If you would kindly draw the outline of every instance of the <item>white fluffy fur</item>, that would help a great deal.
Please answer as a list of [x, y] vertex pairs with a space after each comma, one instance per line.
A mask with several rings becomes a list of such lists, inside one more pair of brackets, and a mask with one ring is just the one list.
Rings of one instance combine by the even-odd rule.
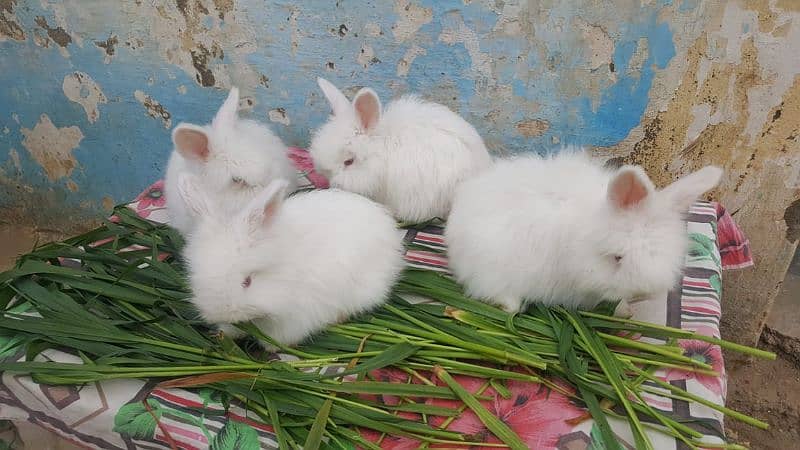
[[[361, 196], [336, 189], [298, 194], [283, 200], [285, 184], [274, 182], [233, 219], [207, 213], [202, 191], [188, 178], [182, 185], [181, 191], [190, 207], [197, 210], [203, 218], [189, 238], [184, 254], [188, 264], [194, 303], [208, 322], [220, 325], [224, 331], [233, 329], [228, 324], [251, 320], [271, 338], [287, 345], [295, 344], [328, 325], [381, 304], [402, 268], [402, 233], [397, 230], [393, 219], [385, 208]], [[244, 281], [249, 275], [251, 284], [245, 288]]]
[[[352, 103], [330, 83], [323, 79], [317, 80], [331, 105], [333, 113], [328, 122], [316, 131], [310, 149], [317, 169], [330, 179], [331, 186], [361, 194], [387, 206], [397, 218], [403, 221], [418, 222], [437, 217], [446, 218], [450, 210], [453, 194], [457, 184], [491, 165], [491, 160], [483, 141], [473, 126], [443, 105], [428, 102], [411, 95], [392, 101], [383, 112], [377, 96], [370, 88], [363, 88], [354, 98]], [[352, 158], [354, 162], [346, 167], [345, 162]]]
[[718, 184], [722, 174], [722, 169], [709, 166], [679, 180], [661, 191], [655, 191], [652, 183], [640, 167], [626, 166], [616, 171], [607, 170], [584, 155], [573, 151], [567, 151], [550, 159], [531, 156], [497, 162], [493, 168], [462, 184], [457, 191], [445, 234], [451, 269], [472, 296], [498, 304], [510, 311], [517, 311], [528, 301], [539, 301], [547, 305], [558, 304], [573, 308], [591, 308], [604, 299], [632, 300], [668, 291], [675, 283], [682, 268], [688, 243], [683, 216], [696, 198]]
[[[267, 126], [252, 120], [238, 118], [238, 89], [234, 87], [211, 123], [203, 126], [181, 123], [173, 130], [172, 137], [175, 148], [170, 157], [165, 178], [165, 191], [168, 216], [171, 225], [185, 235], [191, 231], [197, 219], [186, 206], [178, 191], [178, 177], [186, 173], [198, 176], [210, 196], [209, 205], [212, 210], [232, 214], [241, 209], [272, 180], [281, 179], [289, 182], [291, 191], [296, 183], [296, 173], [287, 155], [288, 148]], [[181, 136], [193, 132], [206, 137], [208, 143], [206, 157], [199, 156], [195, 148], [181, 148]]]

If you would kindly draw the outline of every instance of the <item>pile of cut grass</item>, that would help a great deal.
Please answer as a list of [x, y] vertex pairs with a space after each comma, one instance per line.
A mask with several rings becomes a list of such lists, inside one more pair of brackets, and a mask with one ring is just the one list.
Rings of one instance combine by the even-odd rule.
[[[483, 394], [468, 392], [453, 379], [454, 374], [481, 378], [500, 395], [507, 395], [507, 380], [538, 382], [559, 391], [581, 406], [585, 406], [596, 422], [606, 449], [619, 448], [606, 417], [627, 419], [638, 449], [652, 449], [647, 429], [670, 435], [690, 448], [742, 448], [738, 445], [701, 442], [702, 434], [686, 424], [645, 404], [642, 396], [649, 394], [699, 403], [757, 427], [766, 428], [768, 424], [692, 394], [654, 376], [655, 369], [667, 368], [714, 375], [712, 366], [683, 355], [678, 339], [698, 340], [760, 357], [775, 358], [774, 354], [673, 328], [611, 317], [605, 311], [581, 312], [539, 306], [516, 316], [466, 297], [456, 283], [439, 273], [407, 269], [385, 306], [367, 315], [333, 327], [301, 348], [281, 348], [299, 359], [290, 361], [264, 361], [227, 337], [218, 335], [200, 320], [188, 300], [190, 295], [178, 256], [182, 241], [174, 229], [144, 220], [126, 207], [117, 207], [114, 220], [83, 235], [41, 247], [20, 258], [15, 268], [0, 275], [0, 303], [5, 311], [0, 327], [4, 339], [3, 356], [25, 351], [24, 360], [0, 364], [0, 370], [30, 374], [38, 383], [75, 384], [122, 378], [153, 378], [161, 381], [160, 387], [208, 387], [240, 402], [274, 428], [281, 448], [379, 448], [360, 434], [359, 429], [415, 439], [424, 447], [435, 444], [464, 447], [475, 443], [446, 427], [468, 408], [509, 448], [527, 448], [519, 436], [482, 406]], [[419, 383], [396, 383], [374, 380], [370, 373], [387, 366], [405, 372]], [[37, 361], [35, 356], [50, 348], [68, 351], [80, 357], [83, 364]], [[447, 408], [418, 401], [429, 398], [461, 400], [463, 408]], [[371, 399], [375, 395], [394, 396], [404, 400], [392, 406]], [[261, 340], [272, 341], [249, 323], [239, 327]], [[435, 299], [439, 304], [412, 304], [404, 300], [419, 296]], [[448, 419], [438, 426], [429, 424], [431, 415]], [[400, 417], [399, 412], [413, 412], [419, 420]], [[631, 336], [654, 338], [661, 343], [649, 343]], [[321, 369], [340, 365], [338, 372]]]

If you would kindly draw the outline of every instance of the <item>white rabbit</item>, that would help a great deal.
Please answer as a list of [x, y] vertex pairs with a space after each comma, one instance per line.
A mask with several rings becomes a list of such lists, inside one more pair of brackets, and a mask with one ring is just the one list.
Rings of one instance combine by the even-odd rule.
[[628, 302], [667, 292], [675, 285], [683, 266], [688, 244], [686, 226], [683, 217], [697, 197], [716, 186], [723, 174], [720, 168], [709, 166], [689, 175], [659, 191], [639, 166], [626, 166], [614, 171], [605, 169], [582, 154], [567, 151], [548, 159], [531, 156], [497, 162], [493, 168], [459, 187], [445, 232], [451, 270], [470, 295], [499, 305], [510, 312], [518, 312], [529, 300], [551, 305], [557, 304], [572, 308], [592, 308], [603, 300], [623, 300], [617, 312], [626, 311]]
[[333, 113], [329, 120], [315, 132], [310, 148], [317, 169], [330, 180], [331, 186], [363, 195], [387, 206], [398, 219], [409, 222], [421, 222], [435, 217], [446, 218], [449, 212], [455, 187], [461, 181], [490, 166], [491, 160], [483, 141], [473, 126], [443, 105], [425, 101], [413, 95], [408, 95], [391, 102], [383, 113], [379, 98], [372, 89], [362, 88], [350, 103], [342, 92], [325, 79], [318, 78], [318, 83], [329, 102]]
[[233, 330], [230, 324], [251, 320], [267, 335], [286, 345], [297, 344], [313, 333], [348, 316], [368, 310], [382, 303], [404, 265], [402, 255], [402, 233], [386, 209], [370, 200], [355, 194], [337, 190], [323, 190], [297, 194], [285, 199], [286, 181], [274, 181], [260, 193], [236, 216], [223, 216], [212, 212], [202, 189], [191, 176], [185, 176], [180, 182], [180, 192], [189, 207], [202, 219], [189, 237], [184, 253], [187, 262], [194, 303], [205, 320], [221, 326], [223, 332]]
[[239, 98], [238, 88], [234, 87], [210, 124], [202, 126], [185, 123], [178, 124], [171, 134], [174, 148], [169, 160], [165, 178], [166, 205], [170, 224], [184, 235], [190, 232], [197, 219], [187, 207], [178, 192], [178, 178], [185, 173], [194, 174], [200, 178], [210, 198], [210, 208], [231, 214], [243, 207], [272, 180], [281, 179], [288, 181], [291, 193], [296, 182], [296, 173], [287, 155], [288, 149], [279, 138], [272, 133], [268, 127], [255, 121], [239, 118], [237, 113]]

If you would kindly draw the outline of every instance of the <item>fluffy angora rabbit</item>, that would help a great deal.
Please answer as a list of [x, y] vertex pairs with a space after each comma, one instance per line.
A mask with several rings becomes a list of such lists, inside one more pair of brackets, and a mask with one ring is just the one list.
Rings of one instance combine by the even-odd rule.
[[196, 177], [183, 177], [180, 184], [180, 192], [190, 209], [202, 219], [191, 234], [183, 253], [188, 264], [194, 303], [204, 319], [228, 332], [235, 329], [228, 324], [251, 320], [267, 335], [286, 345], [293, 345], [326, 326], [381, 304], [402, 268], [402, 234], [385, 208], [361, 196], [337, 190], [314, 191], [285, 198], [286, 181], [275, 181], [263, 190], [237, 215], [228, 217], [212, 212]]
[[[576, 152], [564, 152], [552, 158], [522, 157], [497, 163], [491, 170], [462, 184], [457, 192], [445, 234], [451, 270], [471, 295], [499, 305], [510, 312], [517, 312], [529, 301], [562, 305], [573, 308], [592, 308], [603, 300], [635, 300], [666, 292], [674, 286], [683, 267], [688, 241], [684, 216], [697, 197], [716, 186], [722, 175], [722, 169], [710, 166], [688, 175], [658, 192], [641, 167], [627, 166], [611, 171]], [[631, 314], [626, 302], [617, 310], [620, 315]]]
[[362, 88], [351, 102], [332, 83], [320, 78], [318, 83], [333, 109], [328, 122], [316, 131], [310, 149], [318, 170], [330, 179], [331, 186], [363, 195], [387, 206], [398, 219], [407, 222], [421, 222], [435, 217], [446, 218], [450, 210], [454, 190], [458, 183], [473, 176], [491, 164], [491, 159], [481, 138], [475, 129], [461, 117], [442, 105], [425, 101], [413, 95], [405, 96], [392, 102], [383, 111], [378, 96], [372, 89]]
[[184, 235], [190, 232], [197, 219], [178, 192], [178, 179], [183, 174], [196, 175], [209, 195], [209, 207], [222, 213], [233, 214], [244, 206], [273, 180], [286, 180], [292, 191], [296, 181], [296, 173], [287, 155], [287, 148], [279, 138], [272, 133], [268, 127], [258, 122], [239, 118], [237, 113], [239, 98], [238, 89], [234, 87], [210, 124], [201, 126], [185, 123], [178, 124], [172, 132], [174, 148], [168, 164], [165, 180], [166, 205], [170, 224]]

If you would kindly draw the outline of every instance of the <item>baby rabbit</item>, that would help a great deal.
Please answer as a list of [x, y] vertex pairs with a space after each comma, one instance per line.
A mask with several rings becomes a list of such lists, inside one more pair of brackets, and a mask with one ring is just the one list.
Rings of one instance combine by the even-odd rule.
[[239, 210], [271, 181], [278, 179], [287, 181], [290, 192], [296, 183], [296, 173], [287, 155], [287, 148], [279, 138], [272, 133], [268, 127], [255, 121], [238, 118], [237, 112], [239, 99], [238, 89], [234, 86], [210, 125], [201, 126], [185, 123], [178, 124], [171, 134], [174, 148], [168, 164], [165, 180], [166, 205], [170, 224], [185, 236], [192, 228], [198, 218], [187, 207], [178, 191], [178, 178], [185, 173], [195, 174], [201, 180], [209, 196], [209, 208], [229, 214]]
[[[671, 289], [678, 279], [684, 263], [688, 240], [683, 216], [697, 197], [716, 186], [723, 174], [720, 168], [709, 166], [688, 175], [659, 191], [639, 166], [626, 166], [614, 171], [606, 170], [582, 154], [563, 152], [557, 156], [547, 159], [531, 156], [499, 162], [490, 170], [462, 184], [457, 191], [445, 234], [451, 269], [470, 295], [498, 304], [509, 312], [518, 312], [528, 300], [590, 310], [603, 300], [639, 300]], [[623, 315], [630, 313], [626, 302], [617, 309]]]
[[446, 218], [450, 210], [454, 190], [457, 184], [491, 165], [491, 159], [481, 137], [469, 123], [443, 105], [425, 101], [411, 94], [394, 101], [383, 111], [378, 96], [372, 89], [362, 88], [350, 103], [342, 92], [325, 79], [318, 78], [318, 83], [331, 106], [333, 113], [328, 122], [315, 132], [310, 149], [318, 171], [327, 176], [332, 186], [361, 194], [387, 206], [398, 219], [407, 222], [421, 222], [435, 217]]
[[297, 344], [313, 333], [348, 316], [368, 310], [382, 303], [404, 265], [402, 257], [402, 234], [385, 208], [361, 196], [337, 190], [323, 190], [297, 194], [285, 199], [287, 184], [284, 180], [273, 181], [263, 190], [237, 215], [229, 217], [214, 212], [197, 179], [187, 175], [179, 183], [180, 194], [200, 222], [190, 235], [183, 254], [187, 262], [194, 303], [204, 319], [226, 331], [235, 329], [228, 324], [250, 320], [274, 340], [287, 345]]

